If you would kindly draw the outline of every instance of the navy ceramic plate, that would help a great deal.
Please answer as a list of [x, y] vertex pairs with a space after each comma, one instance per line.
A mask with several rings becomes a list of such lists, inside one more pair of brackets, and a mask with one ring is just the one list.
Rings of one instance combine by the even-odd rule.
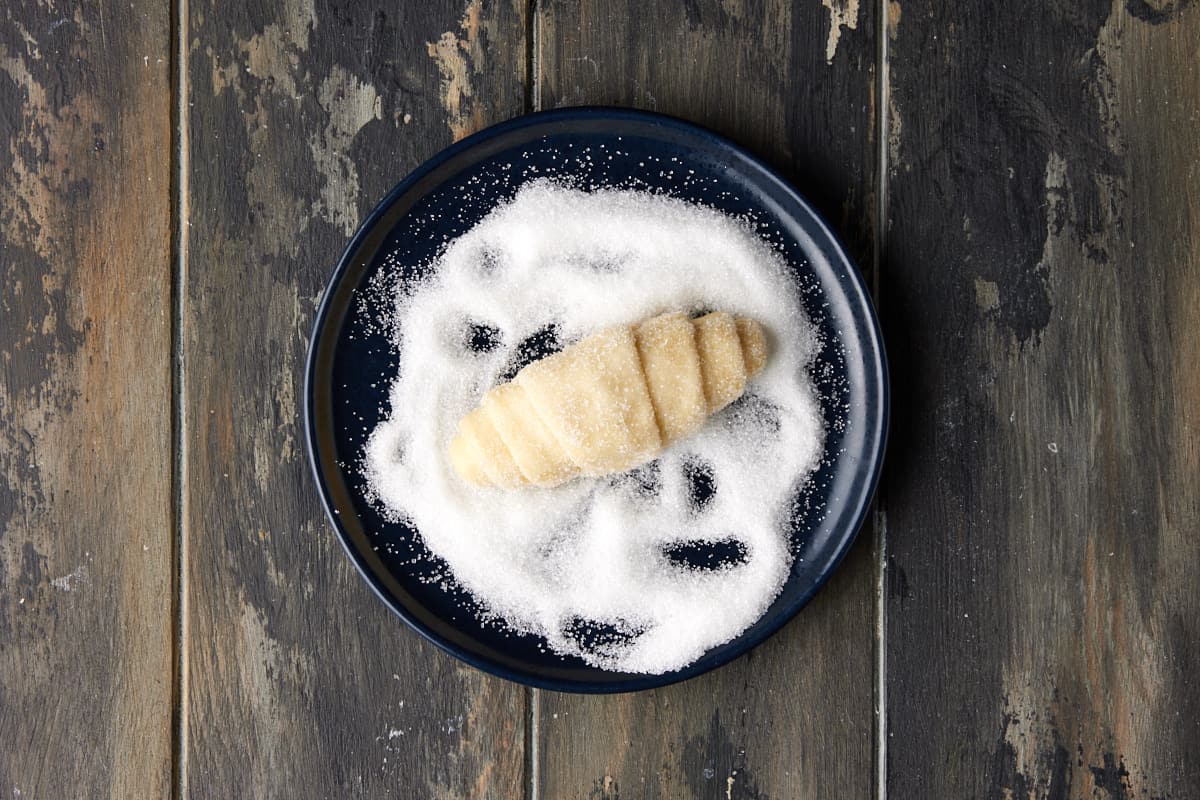
[[[331, 521], [358, 570], [385, 603], [420, 634], [457, 657], [481, 669], [522, 683], [563, 691], [618, 692], [664, 685], [714, 669], [765, 640], [806, 604], [844, 557], [864, 520], [882, 462], [888, 413], [886, 366], [877, 322], [861, 277], [828, 226], [792, 188], [764, 164], [734, 144], [706, 130], [673, 118], [628, 110], [579, 108], [533, 114], [494, 126], [443, 151], [407, 177], [374, 210], [350, 242], [323, 296], [310, 345], [305, 392], [307, 438], [313, 471]], [[366, 497], [365, 482], [358, 470], [365, 441], [389, 406], [388, 391], [397, 369], [387, 332], [377, 322], [387, 303], [371, 281], [384, 269], [414, 271], [436, 254], [445, 241], [464, 232], [531, 178], [550, 176], [587, 185], [649, 189], [758, 219], [762, 233], [779, 244], [793, 268], [797, 292], [823, 334], [824, 346], [813, 367], [828, 427], [823, 464], [797, 497], [791, 540], [795, 557], [789, 581], [764, 616], [734, 640], [712, 650], [683, 670], [657, 676], [608, 672], [548, 651], [539, 637], [517, 634], [478, 621], [471, 598], [441, 578], [446, 568], [425, 550], [417, 532], [385, 519]]]

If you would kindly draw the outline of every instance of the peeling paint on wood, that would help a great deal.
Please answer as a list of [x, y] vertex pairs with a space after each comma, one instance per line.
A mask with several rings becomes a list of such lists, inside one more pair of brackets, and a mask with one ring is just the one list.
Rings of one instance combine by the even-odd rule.
[[[484, 127], [484, 121], [489, 115], [488, 98], [487, 94], [478, 94], [477, 82], [489, 67], [489, 60], [496, 54], [493, 48], [502, 41], [501, 30], [503, 12], [498, 3], [481, 0], [471, 0], [458, 26], [458, 31], [445, 31], [434, 41], [427, 42], [427, 54], [436, 63], [440, 76], [440, 101], [453, 139], [457, 141]], [[514, 70], [513, 78], [521, 74]]]
[[902, 14], [902, 5], [896, 0], [888, 0], [887, 7], [887, 28], [889, 39], [893, 41], [897, 38]]
[[372, 85], [360, 81], [336, 63], [328, 76], [324, 78], [317, 92], [319, 105], [328, 114], [328, 121], [321, 133], [310, 138], [309, 146], [316, 169], [325, 180], [318, 212], [323, 218], [350, 236], [358, 226], [358, 212], [359, 184], [356, 166], [349, 156], [351, 144], [358, 133], [369, 121], [382, 119], [381, 99]]
[[859, 8], [860, 4], [859, 0], [820, 0], [829, 13], [829, 32], [825, 52], [826, 63], [831, 64], [836, 54], [839, 43], [844, 30], [854, 31], [858, 28]]

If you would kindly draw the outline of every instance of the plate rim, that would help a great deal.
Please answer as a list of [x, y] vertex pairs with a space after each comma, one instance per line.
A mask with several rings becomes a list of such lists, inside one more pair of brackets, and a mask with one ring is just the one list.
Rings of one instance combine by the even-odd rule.
[[[577, 106], [527, 113], [496, 123], [440, 150], [406, 175], [371, 209], [348, 242], [323, 289], [313, 320], [305, 361], [303, 434], [310, 468], [325, 515], [348, 557], [377, 598], [412, 630], [444, 652], [486, 673], [534, 688], [584, 694], [610, 694], [640, 691], [678, 683], [724, 666], [766, 642], [794, 618], [830, 580], [857, 541], [878, 490], [889, 441], [891, 418], [891, 392], [886, 350], [879, 317], [864, 278], [840, 237], [804, 196], [770, 164], [737, 142], [700, 124], [658, 112], [608, 106]], [[863, 455], [859, 472], [870, 471], [852, 514], [853, 523], [826, 565], [803, 593], [776, 614], [776, 618], [762, 630], [717, 660], [700, 666], [703, 656], [680, 670], [659, 674], [611, 673], [628, 679], [609, 683], [546, 678], [530, 671], [515, 670], [464, 650], [427, 627], [387, 593], [352, 542], [335, 507], [320, 460], [320, 420], [316, 419], [315, 397], [319, 355], [337, 287], [357, 260], [363, 243], [394, 203], [426, 176], [460, 154], [498, 136], [527, 127], [563, 121], [607, 119], [650, 123], [683, 131], [740, 154], [787, 196], [808, 214], [841, 269], [838, 281], [854, 304], [861, 309], [867, 326], [859, 333], [870, 348], [863, 348], [861, 364], [879, 388], [877, 413], [868, 416], [877, 445]]]

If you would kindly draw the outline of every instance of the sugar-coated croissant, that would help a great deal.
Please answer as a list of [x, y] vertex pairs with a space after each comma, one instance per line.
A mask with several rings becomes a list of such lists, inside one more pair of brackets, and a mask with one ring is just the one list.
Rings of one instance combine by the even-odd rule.
[[464, 417], [449, 449], [450, 461], [460, 476], [475, 485], [511, 488], [533, 485], [551, 488], [580, 475], [597, 476], [624, 471], [652, 460], [665, 446], [697, 431], [708, 417], [742, 395], [748, 378], [760, 373], [768, 351], [762, 326], [756, 321], [717, 311], [692, 320], [682, 313], [663, 314], [635, 325], [607, 328], [555, 354], [525, 366], [511, 382], [494, 387], [484, 396], [481, 406]]

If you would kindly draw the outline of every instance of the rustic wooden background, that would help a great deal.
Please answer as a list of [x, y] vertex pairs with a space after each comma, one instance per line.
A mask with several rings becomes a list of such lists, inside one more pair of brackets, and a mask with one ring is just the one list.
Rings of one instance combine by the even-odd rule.
[[[0, 797], [25, 798], [743, 798], [1200, 798], [1200, 4], [1191, 0], [1016, 0], [1006, 3], [887, 0], [424, 0], [420, 2], [7, 0], [0, 16]], [[322, 517], [301, 450], [300, 369], [316, 302], [338, 254], [364, 214], [402, 175], [456, 138], [528, 110], [594, 102], [656, 109], [709, 125], [752, 147], [789, 176], [832, 219], [875, 286], [893, 361], [895, 403], [892, 446], [874, 520], [835, 579], [782, 634], [733, 664], [683, 685], [628, 696], [586, 697], [527, 690], [464, 667], [411, 635], [361, 584]]]

